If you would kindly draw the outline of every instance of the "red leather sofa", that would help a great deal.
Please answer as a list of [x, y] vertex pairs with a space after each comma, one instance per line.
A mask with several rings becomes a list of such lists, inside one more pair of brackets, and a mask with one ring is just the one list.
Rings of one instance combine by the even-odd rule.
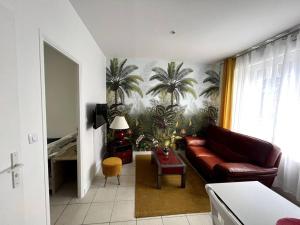
[[225, 182], [248, 181], [259, 181], [267, 186], [271, 186], [277, 174], [279, 164], [281, 157], [280, 149], [271, 143], [215, 126], [209, 126], [206, 131], [204, 137], [198, 137], [188, 136], [184, 139], [187, 157], [192, 164], [208, 182]]

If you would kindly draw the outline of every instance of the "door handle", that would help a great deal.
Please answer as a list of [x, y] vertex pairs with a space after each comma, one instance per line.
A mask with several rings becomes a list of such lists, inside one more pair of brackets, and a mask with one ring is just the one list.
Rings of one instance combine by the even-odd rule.
[[25, 165], [21, 164], [14, 164], [12, 168], [11, 166], [1, 171], [0, 170], [0, 175], [4, 174], [5, 173], [10, 173], [14, 172], [18, 169], [23, 167]]
[[1, 171], [0, 170], [0, 175], [4, 174], [5, 173], [11, 173], [12, 181], [12, 187], [15, 188], [19, 185], [20, 181], [20, 175], [18, 171], [18, 170], [24, 166], [23, 164], [19, 163], [17, 163], [18, 159], [18, 156], [16, 152], [15, 153], [11, 153], [10, 157], [11, 161], [11, 166]]

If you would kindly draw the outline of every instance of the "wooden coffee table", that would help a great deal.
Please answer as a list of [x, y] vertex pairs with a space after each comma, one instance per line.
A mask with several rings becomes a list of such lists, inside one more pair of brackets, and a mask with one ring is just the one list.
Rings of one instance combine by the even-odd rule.
[[157, 148], [157, 149], [152, 150], [151, 161], [156, 163], [158, 169], [157, 170], [157, 188], [160, 189], [161, 187], [161, 177], [165, 175], [180, 175], [181, 177], [181, 187], [185, 189], [186, 177], [186, 165], [174, 151], [173, 149], [169, 149], [169, 153], [166, 157], [163, 152], [161, 148]]

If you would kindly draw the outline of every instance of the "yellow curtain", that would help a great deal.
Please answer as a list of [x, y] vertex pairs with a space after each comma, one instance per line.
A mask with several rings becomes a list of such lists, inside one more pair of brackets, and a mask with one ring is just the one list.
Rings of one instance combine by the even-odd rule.
[[227, 58], [224, 63], [223, 72], [222, 87], [221, 92], [221, 101], [220, 114], [220, 118], [219, 123], [220, 121], [220, 126], [224, 128], [229, 129], [231, 128], [232, 116], [232, 106], [233, 92], [234, 72], [236, 59], [234, 58]]

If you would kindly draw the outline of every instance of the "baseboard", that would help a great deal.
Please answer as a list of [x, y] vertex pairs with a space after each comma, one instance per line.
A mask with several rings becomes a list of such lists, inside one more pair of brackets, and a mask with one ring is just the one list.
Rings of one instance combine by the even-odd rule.
[[96, 166], [96, 171], [95, 176], [98, 172], [99, 174], [99, 172], [102, 168], [102, 165], [100, 161]]

